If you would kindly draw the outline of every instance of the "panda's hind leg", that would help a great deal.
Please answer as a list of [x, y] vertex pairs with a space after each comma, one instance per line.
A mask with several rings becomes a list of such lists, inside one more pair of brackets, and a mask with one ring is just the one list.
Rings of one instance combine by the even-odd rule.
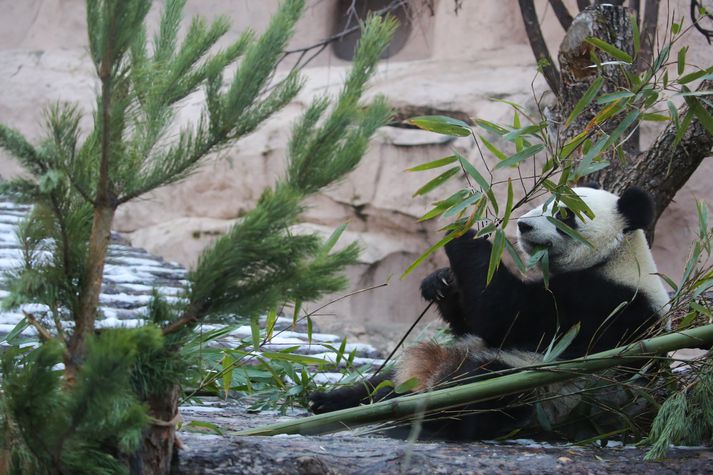
[[395, 397], [392, 387], [384, 387], [375, 392], [374, 391], [382, 381], [394, 379], [393, 372], [385, 371], [373, 377], [349, 386], [342, 387], [328, 392], [315, 392], [309, 395], [309, 407], [312, 412], [316, 414], [326, 413], [358, 406], [362, 404], [367, 404]]
[[[460, 441], [466, 441], [490, 439], [506, 435], [529, 424], [534, 414], [533, 406], [523, 403], [524, 394], [514, 394], [495, 399], [466, 405], [438, 415], [431, 420], [426, 420], [423, 426], [424, 438], [433, 439], [433, 438]], [[513, 368], [502, 362], [495, 360], [486, 362], [470, 360], [463, 365], [460, 371], [464, 372], [463, 379], [467, 383], [469, 379], [478, 381], [498, 376], [501, 371], [506, 371]]]
[[[463, 384], [490, 379], [506, 373], [515, 367], [505, 361], [500, 351], [486, 348], [480, 338], [468, 337], [453, 345], [448, 347], [432, 343], [422, 343], [407, 350], [397, 373], [396, 383], [399, 384], [411, 378], [416, 378], [420, 383], [416, 390], [421, 391], [441, 389]], [[472, 440], [487, 439], [505, 435], [518, 428], [524, 427], [532, 420], [533, 407], [524, 403], [525, 394], [520, 393], [486, 401], [473, 403], [443, 412], [436, 412], [427, 415], [422, 425], [421, 439]]]

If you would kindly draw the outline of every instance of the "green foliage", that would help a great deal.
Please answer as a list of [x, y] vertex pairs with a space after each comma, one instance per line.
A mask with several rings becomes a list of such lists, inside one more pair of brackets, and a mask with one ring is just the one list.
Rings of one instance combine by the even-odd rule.
[[713, 442], [713, 372], [708, 364], [703, 370], [696, 374], [696, 380], [680, 392], [675, 393], [667, 399], [661, 407], [652, 426], [648, 441], [652, 445], [645, 458], [648, 460], [659, 459], [665, 456], [670, 444], [687, 445], [696, 445]]
[[[476, 237], [492, 235], [493, 248], [487, 271], [488, 282], [495, 275], [504, 251], [508, 253], [522, 273], [536, 265], [542, 270], [545, 286], [549, 284], [549, 257], [547, 248], [535, 249], [526, 263], [521, 260], [514, 247], [505, 237], [504, 229], [514, 212], [533, 198], [550, 194], [544, 205], [552, 207], [552, 213], [574, 213], [579, 219], [593, 219], [593, 213], [571, 189], [574, 184], [609, 166], [610, 161], [624, 155], [623, 146], [642, 121], [670, 121], [676, 132], [672, 146], [677, 147], [695, 117], [709, 133], [713, 133], [713, 120], [707, 107], [712, 90], [691, 91], [690, 82], [713, 78], [713, 69], [709, 65], [691, 71], [685, 46], [679, 49], [674, 61], [670, 60], [672, 46], [686, 33], [676, 23], [648, 69], [637, 77], [625, 68], [637, 60], [640, 46], [638, 27], [634, 25], [634, 55], [594, 37], [586, 41], [598, 50], [593, 59], [597, 68], [605, 66], [596, 54], [601, 54], [609, 67], [623, 67], [629, 83], [626, 87], [602, 94], [606, 78], [601, 74], [582, 95], [562, 124], [563, 130], [551, 130], [559, 125], [545, 121], [537, 99], [538, 113], [533, 117], [523, 106], [505, 101], [513, 110], [513, 122], [497, 124], [481, 118], [474, 118], [474, 126], [443, 116], [416, 117], [406, 122], [423, 129], [456, 137], [472, 136], [483, 164], [479, 168], [458, 153], [409, 168], [410, 173], [426, 171], [435, 174], [414, 195], [436, 192], [457, 177], [463, 177], [468, 185], [439, 200], [419, 221], [441, 218], [447, 222], [441, 229], [450, 232], [425, 252], [406, 270], [405, 275], [456, 236], [473, 227], [477, 227]], [[650, 387], [639, 387], [641, 374], [634, 374], [629, 381], [616, 381], [616, 385], [632, 393], [627, 401], [646, 399], [652, 407], [656, 407], [653, 386], [665, 386], [673, 393], [661, 408], [648, 439], [653, 446], [646, 458], [661, 458], [671, 443], [697, 444], [711, 442], [713, 433], [713, 407], [710, 403], [713, 389], [710, 353], [690, 364], [690, 370], [683, 378], [663, 368], [649, 376]], [[713, 319], [713, 310], [703, 293], [713, 288], [713, 274], [710, 263], [713, 232], [709, 226], [707, 205], [698, 203], [699, 233], [679, 284], [662, 275], [674, 291], [669, 315], [683, 315], [675, 322], [677, 330], [689, 329]], [[567, 424], [590, 423], [597, 439], [634, 434], [640, 438], [648, 429], [650, 421], [633, 420], [625, 407], [611, 407], [597, 400], [588, 387], [577, 393], [586, 401], [572, 413], [581, 420]], [[579, 327], [575, 325], [550, 343], [545, 354], [545, 363], [552, 363], [577, 334]], [[591, 246], [582, 235], [558, 219], [549, 218], [550, 222], [572, 239]], [[537, 415], [542, 427], [550, 434], [561, 429], [551, 426], [538, 402]], [[586, 113], [594, 112], [582, 130], [564, 132]], [[502, 193], [507, 182], [507, 204], [497, 203], [494, 191], [499, 185]], [[501, 178], [497, 173], [516, 167], [519, 179]], [[494, 167], [489, 165], [481, 151], [481, 143], [497, 160]], [[524, 197], [513, 199], [513, 182], [519, 183]], [[600, 388], [612, 383], [605, 374], [593, 385]], [[688, 109], [685, 115], [679, 112], [673, 100], [685, 103]], [[616, 420], [612, 428], [599, 425], [602, 420]], [[671, 364], [671, 360], [663, 357], [661, 368]]]
[[317, 99], [307, 109], [303, 117], [294, 127], [288, 147], [288, 169], [286, 179], [263, 193], [254, 210], [249, 213], [224, 236], [218, 239], [201, 257], [195, 271], [191, 273], [191, 307], [195, 314], [219, 316], [224, 314], [257, 315], [275, 307], [279, 302], [313, 300], [326, 292], [335, 291], [343, 287], [345, 280], [338, 273], [357, 258], [358, 250], [356, 243], [331, 253], [322, 251], [321, 239], [313, 235], [291, 235], [288, 228], [296, 223], [305, 197], [337, 181], [354, 168], [364, 154], [370, 137], [378, 127], [385, 125], [390, 116], [390, 111], [382, 97], [369, 104], [359, 104], [359, 100], [378, 59], [394, 31], [395, 22], [372, 16], [367, 22], [355, 55], [354, 64], [343, 88], [327, 116], [320, 122], [330, 105], [328, 98]]
[[[183, 39], [179, 40], [185, 0], [164, 1], [158, 29], [149, 42], [145, 21], [152, 2], [145, 0], [86, 0], [89, 51], [101, 84], [91, 129], [80, 132], [81, 114], [74, 105], [58, 104], [47, 110], [44, 137], [35, 147], [14, 129], [0, 124], [0, 147], [11, 153], [28, 172], [27, 177], [3, 184], [2, 189], [34, 204], [31, 215], [18, 232], [25, 262], [8, 279], [12, 284], [5, 307], [31, 302], [43, 305], [37, 315], [29, 315], [6, 341], [16, 344], [16, 336], [29, 322], [39, 327], [52, 324], [38, 350], [8, 352], [3, 369], [2, 421], [7, 435], [0, 439], [0, 450], [11, 450], [14, 472], [41, 473], [54, 468], [65, 473], [121, 473], [124, 469], [117, 456], [137, 448], [148, 417], [140, 401], [161, 399], [189, 380], [204, 339], [190, 331], [200, 320], [256, 316], [288, 302], [303, 303], [344, 287], [346, 281], [340, 272], [358, 257], [356, 244], [333, 250], [342, 229], [325, 242], [317, 235], [292, 235], [307, 196], [345, 177], [360, 161], [375, 130], [387, 122], [391, 113], [383, 97], [362, 103], [363, 91], [395, 29], [395, 20], [376, 17], [366, 20], [352, 68], [337, 99], [317, 98], [295, 126], [288, 146], [288, 176], [263, 193], [256, 207], [206, 251], [191, 274], [185, 302], [170, 305], [156, 294], [148, 307], [146, 328], [135, 330], [106, 330], [94, 337], [103, 268], [114, 214], [119, 205], [192, 174], [207, 154], [229, 147], [289, 103], [303, 85], [298, 70], [281, 77], [277, 67], [305, 4], [304, 0], [284, 0], [261, 36], [248, 31], [221, 49], [216, 46], [230, 28], [226, 18], [192, 20]], [[310, 362], [289, 352], [263, 352], [260, 363], [284, 389], [284, 377], [303, 382], [302, 396], [310, 385], [303, 366]], [[186, 97], [206, 97], [199, 121], [180, 126], [177, 113]], [[61, 359], [66, 364], [64, 376], [52, 369]], [[231, 65], [236, 67], [232, 78], [223, 78]]]
[[[506, 226], [513, 211], [529, 202], [531, 198], [547, 193], [551, 195], [546, 204], [553, 207], [553, 216], [561, 209], [591, 219], [593, 214], [571, 189], [574, 184], [586, 180], [587, 176], [609, 166], [609, 160], [622, 154], [622, 147], [642, 120], [672, 121], [677, 131], [673, 146], [677, 146], [694, 116], [709, 132], [713, 131], [713, 119], [701, 101], [713, 91], [703, 90], [692, 92], [686, 85], [692, 81], [711, 78], [711, 67], [691, 72], [686, 60], [687, 48], [680, 48], [676, 61], [676, 77], [669, 78], [668, 59], [672, 45], [686, 32], [672, 31], [651, 66], [639, 76], [628, 73], [629, 87], [601, 95], [605, 76], [597, 77], [576, 103], [563, 124], [568, 129], [580, 115], [594, 105], [600, 106], [583, 130], [563, 141], [555, 137], [547, 122], [540, 117], [542, 109], [537, 101], [540, 114], [533, 118], [522, 105], [505, 101], [513, 110], [512, 124], [497, 124], [481, 118], [474, 119], [475, 126], [444, 116], [416, 117], [405, 121], [422, 129], [457, 137], [472, 136], [487, 174], [480, 172], [473, 163], [458, 154], [435, 160], [413, 167], [408, 171], [432, 171], [442, 167], [449, 167], [419, 188], [413, 195], [423, 195], [434, 191], [461, 175], [468, 182], [466, 187], [439, 201], [420, 220], [447, 218], [452, 221], [441, 229], [461, 234], [475, 225], [478, 229], [477, 236], [496, 235], [487, 277], [492, 277], [506, 249], [510, 255], [515, 254], [511, 243], [501, 245], [504, 238], [499, 229]], [[611, 59], [607, 65], [619, 64], [625, 66], [636, 61], [639, 50], [638, 28], [634, 26], [634, 56], [598, 38], [587, 38], [587, 42]], [[516, 167], [524, 196], [518, 200], [512, 200], [512, 182], [510, 178], [498, 180], [497, 171]], [[508, 202], [503, 209], [495, 198], [494, 188], [508, 182]], [[588, 244], [577, 231], [553, 218], [552, 223], [573, 239]], [[429, 255], [444, 245], [450, 239], [442, 239], [414, 262], [403, 275], [408, 274]], [[682, 119], [670, 98], [681, 97], [688, 106], [688, 113]], [[480, 147], [480, 142], [498, 160], [494, 167], [489, 167]], [[539, 252], [536, 260], [544, 270], [547, 266], [546, 252]], [[522, 272], [528, 267], [515, 259]], [[456, 156], [461, 168], [451, 166], [455, 161]], [[484, 134], [477, 133], [477, 128], [483, 129]]]
[[149, 420], [142, 405], [129, 385], [133, 368], [139, 355], [154, 351], [162, 345], [162, 338], [158, 327], [149, 326], [131, 330], [122, 329], [108, 330], [89, 340], [86, 357], [74, 385], [67, 387], [61, 379], [62, 372], [54, 368], [62, 359], [64, 350], [58, 341], [47, 342], [34, 350], [9, 350], [2, 357], [3, 386], [1, 424], [13, 427], [18, 439], [4, 442], [11, 446], [11, 473], [26, 473], [32, 467], [31, 473], [51, 473], [106, 474], [127, 472], [116, 456], [135, 450], [140, 443], [142, 430]]

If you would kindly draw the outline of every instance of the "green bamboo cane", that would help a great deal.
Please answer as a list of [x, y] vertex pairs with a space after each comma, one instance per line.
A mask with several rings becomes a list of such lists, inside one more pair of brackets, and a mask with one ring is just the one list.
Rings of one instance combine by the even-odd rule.
[[308, 417], [291, 421], [242, 430], [233, 434], [242, 436], [257, 435], [295, 434], [312, 435], [330, 433], [372, 423], [402, 418], [421, 411], [437, 411], [492, 399], [507, 395], [521, 392], [545, 385], [564, 381], [619, 365], [632, 358], [655, 355], [689, 347], [713, 347], [713, 324], [650, 338], [621, 347], [541, 368], [524, 370], [517, 373], [425, 393], [420, 393], [380, 402]]

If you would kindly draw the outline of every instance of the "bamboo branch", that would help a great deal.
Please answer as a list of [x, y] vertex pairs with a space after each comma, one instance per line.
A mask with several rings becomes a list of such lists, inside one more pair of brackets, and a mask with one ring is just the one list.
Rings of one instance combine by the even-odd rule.
[[297, 420], [258, 427], [236, 432], [240, 436], [288, 434], [325, 434], [377, 422], [411, 416], [420, 411], [436, 411], [484, 401], [518, 393], [544, 385], [561, 382], [622, 364], [633, 358], [664, 353], [688, 347], [710, 347], [713, 343], [713, 324], [647, 339], [621, 347], [542, 368], [526, 370], [503, 376], [435, 391], [410, 395], [373, 404], [313, 416]]

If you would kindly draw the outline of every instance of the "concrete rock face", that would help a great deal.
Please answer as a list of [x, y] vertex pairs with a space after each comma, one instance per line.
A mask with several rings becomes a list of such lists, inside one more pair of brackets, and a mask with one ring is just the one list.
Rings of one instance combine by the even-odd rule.
[[[404, 280], [399, 278], [406, 267], [439, 238], [438, 223], [417, 224], [417, 218], [427, 211], [431, 202], [464, 185], [456, 180], [433, 196], [412, 198], [412, 193], [437, 172], [407, 173], [404, 169], [460, 151], [484, 172], [492, 157], [481, 158], [471, 139], [454, 139], [418, 130], [386, 127], [378, 133], [361, 165], [345, 181], [313, 197], [297, 231], [329, 234], [339, 223], [350, 222], [343, 241], [358, 240], [364, 250], [361, 261], [350, 269], [351, 291], [389, 284], [339, 301], [325, 308], [318, 320], [321, 327], [331, 331], [342, 328], [386, 342], [417, 316], [425, 305], [417, 292], [420, 279], [444, 261], [443, 255], [433, 257]], [[415, 25], [404, 48], [382, 62], [368, 94], [385, 94], [400, 116], [441, 113], [505, 122], [513, 120], [510, 107], [492, 98], [516, 102], [535, 111], [533, 88], [538, 97], [547, 89], [543, 80], [535, 75], [534, 62], [515, 1], [455, 3], [441, 0], [432, 3], [412, 2]], [[283, 175], [286, 164], [286, 146], [292, 124], [316, 95], [337, 93], [350, 63], [339, 59], [328, 49], [304, 70], [306, 85], [296, 100], [234, 146], [208, 158], [201, 170], [183, 182], [156, 191], [119, 209], [115, 226], [132, 244], [191, 267], [203, 249], [251, 209], [263, 190]], [[41, 110], [57, 100], [76, 102], [85, 113], [83, 126], [90, 125], [98, 85], [87, 51], [83, 0], [0, 0], [3, 15], [0, 21], [0, 119], [36, 140], [41, 137]], [[712, 191], [708, 185], [712, 164], [705, 161], [660, 220], [654, 249], [661, 272], [678, 277], [696, 228], [694, 198], [710, 200]], [[230, 41], [248, 26], [261, 31], [279, 2], [245, 2], [188, 0], [186, 15], [200, 14], [210, 18], [225, 13], [234, 23], [224, 42]], [[291, 44], [293, 48], [311, 44], [334, 33], [338, 2], [312, 0]], [[551, 10], [542, 2], [540, 14], [550, 51], [556, 51], [563, 34]], [[688, 36], [690, 62], [704, 65], [711, 52], [702, 36], [692, 31]], [[178, 120], [195, 120], [201, 112], [201, 97], [188, 97]], [[21, 170], [0, 151], [0, 176], [15, 176]], [[688, 1], [671, 2], [671, 10], [687, 11]], [[644, 129], [644, 146], [655, 138], [656, 130]], [[670, 14], [663, 5], [659, 16], [663, 25]], [[149, 15], [156, 25], [161, 1]], [[505, 183], [495, 188], [502, 197]], [[567, 2], [571, 12], [575, 12], [574, 1]], [[554, 100], [545, 94], [544, 104]]]

